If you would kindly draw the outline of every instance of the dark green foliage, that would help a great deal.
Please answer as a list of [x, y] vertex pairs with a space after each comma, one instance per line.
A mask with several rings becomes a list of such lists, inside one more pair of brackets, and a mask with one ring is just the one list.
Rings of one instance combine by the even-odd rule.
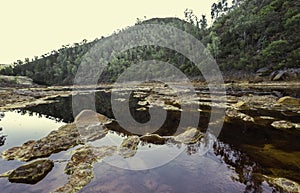
[[[136, 25], [145, 24], [153, 24], [170, 25], [186, 32], [192, 35], [203, 43], [211, 53], [223, 71], [240, 70], [247, 72], [253, 72], [262, 67], [267, 67], [275, 70], [285, 68], [300, 67], [300, 40], [299, 36], [300, 16], [300, 4], [298, 0], [234, 0], [230, 2], [227, 0], [220, 0], [212, 5], [211, 11], [214, 22], [210, 28], [207, 28], [207, 21], [204, 15], [199, 17], [194, 14], [192, 10], [186, 9], [185, 13], [185, 21], [175, 18], [155, 18], [144, 21], [138, 19]], [[0, 70], [2, 74], [13, 75], [26, 75], [33, 79], [36, 83], [49, 85], [60, 84], [72, 84], [78, 67], [81, 62], [83, 57], [91, 47], [102, 40], [102, 39], [87, 43], [85, 40], [79, 44], [75, 44], [71, 47], [65, 46], [57, 51], [53, 51], [41, 57], [36, 57], [31, 61], [27, 58], [24, 62], [20, 60], [15, 62], [14, 66]], [[182, 55], [166, 48], [162, 48], [155, 46], [144, 46], [128, 50], [114, 57], [105, 69], [99, 81], [104, 82], [114, 82], [124, 70], [133, 64], [147, 60], [158, 60], [174, 64], [178, 68], [189, 77], [199, 76], [200, 74], [195, 65]], [[138, 70], [138, 74], [133, 72], [133, 76], [143, 76], [143, 72]], [[112, 55], [111, 51], [107, 51], [107, 54]], [[89, 57], [85, 60], [92, 60]]]
[[211, 30], [215, 32], [214, 37], [219, 36], [221, 43], [219, 46], [219, 53], [217, 58], [217, 61], [223, 70], [236, 69], [255, 71], [259, 68], [264, 67], [269, 67], [275, 69], [290, 67], [300, 67], [299, 58], [297, 51], [300, 46], [299, 32], [300, 12], [300, 3], [296, 0], [244, 0], [239, 2], [238, 6], [232, 10], [231, 8], [225, 16], [216, 18]]

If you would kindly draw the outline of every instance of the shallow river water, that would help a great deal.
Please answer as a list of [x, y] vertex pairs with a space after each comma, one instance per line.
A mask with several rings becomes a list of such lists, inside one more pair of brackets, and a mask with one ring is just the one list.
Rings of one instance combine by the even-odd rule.
[[[202, 148], [199, 144], [178, 146], [170, 144], [160, 145], [146, 145], [140, 144], [138, 149], [145, 155], [156, 156], [158, 160], [162, 160], [167, 153], [178, 153], [178, 156], [156, 168], [145, 170], [129, 170], [116, 167], [111, 165], [109, 161], [105, 161], [98, 163], [94, 166], [95, 178], [80, 192], [155, 192], [202, 193], [218, 192], [225, 193], [254, 192], [275, 192], [277, 191], [266, 182], [257, 180], [253, 176], [254, 170], [260, 171], [261, 164], [255, 158], [247, 156], [247, 151], [242, 151], [242, 143], [249, 144], [247, 140], [251, 140], [251, 145], [255, 145], [260, 146], [263, 140], [269, 140], [270, 137], [274, 143], [278, 143], [278, 136], [281, 136], [280, 144], [289, 141], [289, 136], [278, 132], [269, 128], [248, 128], [244, 125], [236, 124], [238, 125], [225, 125], [221, 134], [213, 149], [202, 155]], [[4, 112], [0, 122], [0, 126], [2, 130], [0, 134], [5, 137], [4, 143], [0, 148], [0, 152], [12, 147], [22, 145], [25, 141], [39, 139], [43, 137], [53, 130], [57, 129], [66, 123], [73, 121], [72, 106], [70, 97], [57, 97], [57, 102]], [[63, 185], [66, 181], [67, 177], [64, 173], [64, 167], [76, 147], [70, 150], [52, 155], [50, 159], [56, 160], [54, 169], [41, 181], [33, 185], [11, 183], [5, 178], [0, 178], [1, 193], [5, 193], [26, 192], [31, 193], [50, 192]], [[110, 108], [110, 94], [106, 92], [98, 92], [96, 97], [97, 99], [97, 111], [113, 119], [113, 114]], [[114, 128], [107, 136], [97, 141], [94, 145], [107, 145], [111, 143], [112, 138], [115, 145], [120, 145], [125, 135], [115, 131], [119, 129]], [[6, 161], [0, 158], [0, 173], [13, 169], [24, 163], [17, 161]], [[134, 100], [131, 111], [137, 120], [142, 121], [147, 121], [148, 117], [147, 112], [135, 111], [139, 107]], [[176, 120], [177, 116], [176, 112], [168, 111], [168, 119]], [[290, 145], [297, 149], [300, 145], [292, 138]], [[173, 121], [166, 123], [166, 128], [172, 128], [177, 124]], [[146, 153], [155, 151], [155, 154]]]

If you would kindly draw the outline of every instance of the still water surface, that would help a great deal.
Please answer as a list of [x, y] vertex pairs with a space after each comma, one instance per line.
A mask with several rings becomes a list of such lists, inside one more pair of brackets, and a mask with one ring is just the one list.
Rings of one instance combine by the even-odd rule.
[[[249, 158], [232, 145], [219, 141], [213, 150], [209, 151], [206, 155], [201, 155], [201, 149], [198, 145], [190, 146], [184, 145], [180, 147], [167, 145], [163, 145], [158, 148], [154, 145], [150, 146], [139, 146], [139, 149], [147, 150], [155, 147], [158, 155], [162, 156], [167, 152], [175, 152], [181, 148], [185, 149], [182, 153], [172, 161], [160, 167], [149, 170], [137, 171], [126, 170], [109, 165], [105, 162], [95, 164], [95, 177], [89, 185], [84, 188], [81, 192], [169, 192], [187, 193], [200, 192], [206, 193], [213, 192], [231, 193], [248, 192], [272, 192], [273, 188], [263, 181], [255, 181], [255, 179], [251, 179], [251, 171], [256, 165], [255, 161], [249, 161]], [[6, 139], [4, 145], [0, 146], [0, 152], [1, 152], [11, 147], [20, 145], [29, 140], [39, 139], [68, 122], [73, 121], [71, 106], [71, 98], [66, 97], [64, 98], [57, 98], [57, 103], [39, 105], [25, 109], [4, 112], [4, 116], [0, 122], [0, 127], [2, 127], [1, 135], [5, 135]], [[56, 162], [53, 170], [40, 182], [34, 185], [19, 184], [11, 183], [6, 179], [0, 179], [1, 193], [10, 193], [21, 192], [36, 193], [53, 191], [65, 183], [68, 177], [64, 174], [64, 168], [67, 162]], [[110, 108], [110, 95], [105, 92], [99, 92], [97, 96], [97, 101], [102, 105], [97, 111], [111, 118], [114, 118]], [[119, 146], [125, 136], [116, 133], [116, 132], [110, 132], [107, 136], [97, 142], [97, 145], [106, 145], [113, 137]], [[18, 161], [6, 161], [0, 158], [0, 173], [9, 170], [24, 164]], [[67, 160], [71, 157], [73, 148], [71, 150], [52, 155], [50, 158], [54, 160]], [[244, 175], [249, 175], [248, 183], [242, 183], [238, 180], [241, 174], [240, 170], [245, 170]], [[226, 160], [224, 160], [224, 153], [228, 154]], [[136, 112], [136, 115], [138, 119], [140, 112]], [[142, 120], [146, 116], [140, 116]], [[174, 116], [177, 114], [172, 114], [169, 116]], [[162, 151], [161, 155], [158, 151]]]

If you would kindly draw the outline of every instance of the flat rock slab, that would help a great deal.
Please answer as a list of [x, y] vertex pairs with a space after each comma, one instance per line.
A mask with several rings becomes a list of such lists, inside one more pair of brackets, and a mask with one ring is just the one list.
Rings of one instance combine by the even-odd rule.
[[192, 144], [197, 143], [200, 139], [204, 137], [204, 134], [200, 132], [197, 128], [194, 128], [188, 127], [186, 131], [174, 137], [174, 140], [181, 143], [188, 144]]
[[68, 182], [64, 185], [56, 190], [55, 192], [58, 193], [75, 193], [79, 191], [91, 181], [94, 176], [93, 168], [93, 164], [98, 161], [100, 161], [105, 157], [113, 155], [117, 150], [117, 146], [105, 146], [101, 147], [83, 146], [75, 151], [68, 163], [65, 169], [65, 172], [68, 176]]
[[54, 164], [52, 160], [44, 159], [40, 160], [38, 160], [22, 166], [14, 170], [9, 174], [8, 178], [10, 182], [19, 183], [34, 184], [38, 182], [44, 178], [52, 169], [54, 166]]
[[50, 134], [43, 138], [36, 141], [31, 140], [25, 143], [19, 147], [14, 147], [7, 150], [2, 153], [3, 158], [8, 160], [12, 160], [29, 161], [37, 158], [41, 158], [50, 156], [51, 154], [60, 152], [68, 149], [82, 143], [78, 132], [75, 124], [68, 124], [61, 127], [57, 130], [50, 132]]

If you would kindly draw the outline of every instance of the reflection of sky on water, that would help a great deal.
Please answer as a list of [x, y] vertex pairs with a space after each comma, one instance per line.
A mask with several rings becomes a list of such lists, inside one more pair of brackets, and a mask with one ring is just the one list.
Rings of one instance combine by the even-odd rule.
[[[108, 164], [106, 160], [100, 163], [95, 163], [95, 178], [81, 192], [150, 192], [176, 192], [181, 193], [202, 192], [206, 193], [211, 192], [227, 192], [236, 193], [245, 191], [245, 185], [238, 182], [232, 179], [237, 177], [236, 172], [226, 164], [217, 156], [212, 152], [202, 156], [198, 153], [190, 154], [184, 150], [181, 154], [169, 163], [153, 169], [139, 171], [135, 171], [118, 168]], [[0, 127], [4, 127], [2, 133], [7, 136], [6, 142], [0, 149], [1, 152], [11, 147], [20, 145], [29, 140], [34, 140], [39, 139], [45, 136], [51, 131], [56, 129], [65, 124], [43, 116], [24, 114], [19, 113], [15, 112], [5, 112], [5, 115], [0, 122]], [[58, 187], [62, 186], [66, 181], [67, 177], [64, 173], [66, 162], [56, 163], [52, 171], [41, 181], [35, 185], [19, 184], [12, 184], [6, 179], [0, 178], [0, 182], [1, 192], [10, 193], [18, 192], [41, 193], [53, 191]], [[169, 153], [180, 152], [180, 148], [187, 148], [183, 145], [179, 147], [175, 145], [144, 145], [140, 144], [138, 148], [137, 157], [143, 156], [153, 161], [158, 161]], [[95, 146], [108, 145], [119, 146], [124, 138], [114, 132], [110, 132], [107, 136], [97, 141], [90, 143]], [[0, 158], [0, 173], [15, 168], [25, 163], [17, 161], [6, 161]], [[50, 159], [57, 160], [69, 160], [73, 152], [77, 147], [50, 156]], [[270, 186], [262, 183], [262, 189], [266, 192], [271, 192]], [[137, 164], [140, 164], [137, 159]]]
[[7, 136], [4, 146], [0, 147], [0, 151], [2, 151], [13, 146], [20, 145], [29, 140], [34, 140], [39, 139], [45, 136], [51, 131], [56, 129], [65, 124], [65, 123], [61, 122], [57, 122], [53, 120], [49, 119], [44, 116], [40, 116], [33, 114], [30, 117], [30, 114], [24, 114], [18, 113], [15, 111], [10, 112], [4, 112], [4, 118], [1, 118], [0, 125], [3, 129], [2, 133]]

